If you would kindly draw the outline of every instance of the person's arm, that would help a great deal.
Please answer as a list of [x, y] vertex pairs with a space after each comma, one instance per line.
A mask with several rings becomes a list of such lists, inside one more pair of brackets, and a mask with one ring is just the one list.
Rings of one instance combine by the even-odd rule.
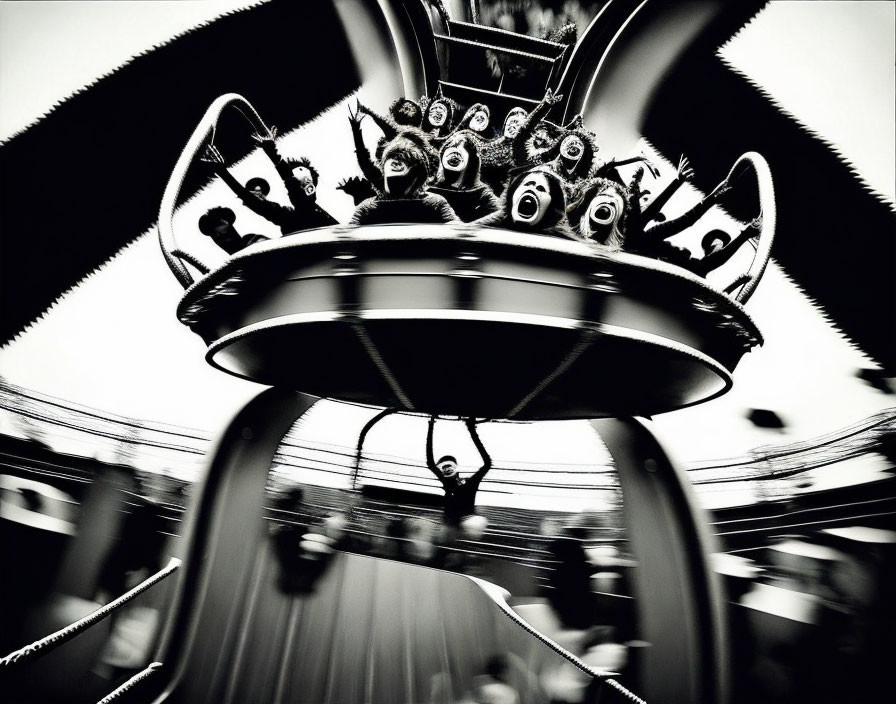
[[503, 209], [500, 208], [492, 213], [481, 217], [471, 222], [470, 224], [479, 226], [490, 227], [498, 227], [504, 222], [504, 216]]
[[490, 187], [485, 187], [481, 193], [475, 211], [477, 220], [478, 219], [494, 213], [500, 210], [500, 202], [494, 192]]
[[[438, 199], [435, 206], [442, 223], [455, 223], [462, 222], [458, 217], [452, 207], [444, 197], [436, 196]], [[436, 194], [429, 194], [432, 196]]]
[[363, 141], [360, 124], [364, 116], [360, 108], [360, 103], [354, 111], [349, 106], [349, 120], [358, 164], [363, 174], [375, 189], [383, 193], [385, 189], [384, 180], [382, 174], [372, 161], [370, 154]]
[[512, 144], [513, 158], [516, 165], [521, 165], [525, 164], [527, 159], [526, 150], [526, 142], [532, 134], [539, 123], [554, 105], [562, 99], [562, 95], [554, 95], [551, 89], [548, 89], [542, 101], [532, 110], [514, 138]]
[[357, 226], [367, 224], [367, 219], [369, 214], [376, 206], [376, 198], [368, 198], [360, 203], [356, 208], [348, 224]]
[[643, 211], [643, 222], [647, 223], [654, 219], [676, 191], [686, 182], [690, 181], [693, 177], [694, 173], [686, 157], [681, 155], [676, 176], [657, 197], [646, 206]]
[[387, 140], [393, 139], [400, 132], [394, 122], [378, 114], [366, 106], [358, 102], [357, 109], [363, 112], [370, 117], [374, 122], [383, 132]]
[[275, 167], [281, 179], [285, 182], [293, 175], [277, 149], [275, 140], [277, 135], [277, 128], [273, 126], [265, 133], [257, 133], [253, 135], [253, 140], [260, 145], [263, 150]]
[[234, 193], [246, 207], [278, 226], [290, 215], [290, 209], [278, 203], [257, 196], [240, 184], [227, 169], [222, 154], [210, 144], [201, 160], [211, 165], [215, 172]]
[[742, 246], [761, 233], [762, 220], [760, 216], [748, 224], [735, 239], [723, 248], [700, 259], [689, 263], [688, 269], [697, 274], [704, 277], [710, 272], [726, 263], [736, 252]]
[[636, 248], [641, 238], [645, 221], [642, 215], [641, 197], [642, 193], [641, 184], [641, 180], [644, 174], [644, 168], [639, 166], [628, 185], [629, 196], [629, 211], [626, 216], [624, 229], [625, 241], [622, 248], [631, 250]]
[[444, 488], [445, 482], [444, 478], [438, 470], [433, 453], [433, 435], [435, 420], [435, 416], [430, 416], [427, 433], [426, 444], [426, 456], [427, 466], [432, 473], [436, 476]]
[[468, 479], [466, 483], [474, 482], [477, 486], [492, 467], [492, 461], [480, 438], [476, 429], [475, 420], [469, 417], [466, 421], [467, 427], [474, 444], [479, 452], [482, 459], [483, 463], [479, 470]]
[[688, 211], [676, 218], [671, 219], [648, 226], [644, 230], [644, 234], [651, 240], [665, 240], [681, 232], [694, 224], [716, 203], [721, 195], [728, 190], [728, 184], [724, 184], [705, 197], [696, 205]]
[[428, 468], [434, 473], [438, 474], [433, 453], [433, 436], [435, 420], [435, 416], [430, 416], [428, 424], [426, 443], [426, 459]]

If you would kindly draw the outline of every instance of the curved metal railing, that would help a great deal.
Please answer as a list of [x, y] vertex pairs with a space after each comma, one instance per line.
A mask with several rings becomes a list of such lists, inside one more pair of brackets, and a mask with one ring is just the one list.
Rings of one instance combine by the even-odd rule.
[[467, 575], [462, 575], [481, 589], [483, 593], [489, 597], [506, 616], [532, 636], [582, 672], [615, 690], [624, 697], [636, 704], [647, 704], [644, 700], [628, 690], [615, 679], [618, 673], [589, 666], [574, 654], [557, 643], [533, 627], [510, 607], [506, 600], [508, 592], [501, 587], [482, 579]]
[[724, 180], [730, 182], [738, 171], [746, 165], [751, 166], [755, 176], [759, 193], [760, 211], [762, 221], [761, 230], [753, 260], [746, 272], [735, 277], [731, 281], [719, 283], [719, 287], [727, 293], [731, 294], [740, 287], [738, 293], [732, 296], [738, 303], [743, 304], [751, 297], [765, 270], [769, 260], [776, 229], [776, 209], [773, 182], [770, 169], [765, 159], [756, 152], [747, 152], [737, 159]]
[[83, 618], [60, 630], [48, 636], [11, 653], [5, 657], [0, 658], [0, 669], [15, 665], [19, 665], [48, 653], [109, 616], [115, 611], [148, 589], [172, 574], [180, 567], [181, 561], [172, 557], [167, 566], [154, 574], [124, 594]]
[[159, 211], [158, 226], [160, 245], [167, 264], [181, 285], [186, 289], [194, 282], [194, 278], [185, 265], [185, 261], [203, 273], [207, 273], [212, 267], [191, 254], [180, 249], [177, 243], [173, 226], [174, 211], [177, 203], [177, 198], [189, 168], [209, 137], [213, 138], [219, 118], [225, 108], [232, 106], [245, 117], [255, 130], [266, 133], [268, 128], [250, 103], [239, 94], [229, 93], [218, 97], [207, 110], [187, 142], [180, 155], [170, 176], [164, 192]]

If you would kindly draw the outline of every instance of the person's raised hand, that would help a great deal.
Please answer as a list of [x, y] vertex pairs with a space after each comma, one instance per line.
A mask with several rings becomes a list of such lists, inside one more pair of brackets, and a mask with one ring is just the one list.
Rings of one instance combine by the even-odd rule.
[[563, 94], [554, 94], [552, 89], [548, 88], [544, 96], [544, 101], [549, 105], [554, 105], [560, 102], [563, 98]]
[[213, 166], [225, 166], [225, 161], [219, 150], [214, 145], [209, 144], [204, 151], [200, 158], [201, 161], [212, 165]]
[[363, 107], [358, 100], [353, 113], [351, 105], [348, 106], [349, 112], [349, 121], [353, 130], [360, 128], [360, 124], [364, 117]]
[[266, 143], [274, 143], [278, 133], [276, 126], [272, 126], [266, 131], [260, 131], [253, 134], [252, 138], [257, 144], [262, 145]]
[[685, 155], [681, 155], [678, 166], [678, 179], [685, 181], [691, 181], [694, 176], [694, 171]]

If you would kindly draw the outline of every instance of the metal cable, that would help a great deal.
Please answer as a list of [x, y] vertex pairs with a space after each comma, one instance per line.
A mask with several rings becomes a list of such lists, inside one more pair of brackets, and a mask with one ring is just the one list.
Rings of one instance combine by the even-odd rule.
[[590, 328], [584, 328], [582, 335], [576, 344], [564, 359], [559, 363], [557, 367], [544, 378], [519, 402], [507, 413], [507, 418], [512, 418], [525, 408], [529, 403], [568, 369], [592, 343], [597, 336], [596, 331]]
[[350, 324], [362, 345], [369, 356], [386, 381], [392, 391], [407, 411], [415, 411], [414, 407], [409, 398], [404, 392], [393, 373], [380, 354], [378, 349], [370, 338], [361, 321], [353, 320]]
[[609, 676], [616, 673], [601, 672], [592, 668], [572, 653], [542, 634], [531, 626], [510, 607], [496, 592], [497, 587], [483, 580], [476, 578], [468, 577], [482, 589], [499, 607], [504, 614], [529, 633], [548, 647], [580, 670], [603, 683], [607, 684], [619, 693], [637, 704], [647, 704], [645, 700], [640, 698], [611, 677]]
[[141, 682], [148, 678], [160, 669], [164, 665], [160, 662], [153, 662], [146, 668], [133, 676], [97, 703], [100, 704], [109, 704], [128, 692]]
[[23, 663], [37, 657], [69, 640], [107, 617], [113, 612], [177, 570], [182, 562], [176, 558], [171, 558], [167, 566], [121, 596], [96, 610], [87, 616], [60, 630], [46, 637], [9, 654], [0, 660], [0, 667]]

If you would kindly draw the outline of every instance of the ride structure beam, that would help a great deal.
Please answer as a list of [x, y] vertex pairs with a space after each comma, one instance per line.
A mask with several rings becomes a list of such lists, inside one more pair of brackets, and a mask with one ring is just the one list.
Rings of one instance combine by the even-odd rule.
[[[245, 567], [258, 559], [259, 534], [266, 530], [264, 518], [266, 480], [276, 451], [289, 428], [315, 404], [317, 398], [272, 388], [255, 395], [234, 417], [209, 454], [204, 476], [197, 485], [188, 514], [190, 519], [185, 529], [181, 550], [183, 566], [166, 628], [156, 659], [164, 663], [163, 673], [155, 679], [164, 688], [153, 701], [223, 702], [226, 698], [223, 684], [227, 677], [208, 677], [223, 663], [235, 666], [233, 659], [239, 655], [234, 639], [228, 632], [232, 626], [231, 615], [235, 608], [239, 611], [249, 595], [250, 586]], [[196, 633], [202, 623], [203, 643], [197, 642]], [[207, 691], [208, 683], [219, 686]]]
[[636, 689], [648, 701], [669, 704], [727, 704], [729, 695], [730, 653], [725, 602], [720, 581], [709, 565], [709, 553], [717, 551], [715, 540], [706, 527], [709, 523], [697, 503], [684, 470], [674, 464], [645, 422], [631, 418], [590, 420], [610, 452], [616, 466], [623, 498], [623, 513], [627, 535], [639, 565], [633, 572], [635, 597], [637, 601], [640, 639], [651, 644], [644, 651], [641, 666], [642, 680]]

